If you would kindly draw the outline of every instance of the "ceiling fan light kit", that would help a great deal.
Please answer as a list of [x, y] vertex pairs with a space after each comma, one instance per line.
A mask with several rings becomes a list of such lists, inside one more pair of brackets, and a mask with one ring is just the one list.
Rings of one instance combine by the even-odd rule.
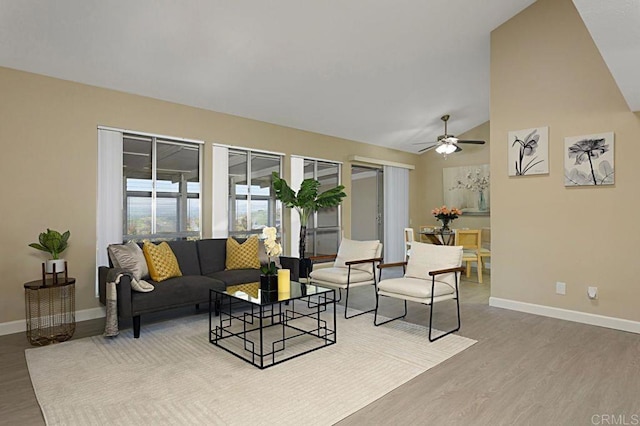
[[427, 151], [434, 148], [436, 152], [445, 156], [454, 152], [457, 152], [463, 150], [456, 144], [460, 143], [475, 144], [485, 144], [485, 141], [481, 140], [461, 140], [447, 133], [447, 123], [450, 117], [447, 113], [440, 118], [444, 123], [444, 134], [439, 136], [437, 141], [431, 145], [418, 151], [420, 153]]

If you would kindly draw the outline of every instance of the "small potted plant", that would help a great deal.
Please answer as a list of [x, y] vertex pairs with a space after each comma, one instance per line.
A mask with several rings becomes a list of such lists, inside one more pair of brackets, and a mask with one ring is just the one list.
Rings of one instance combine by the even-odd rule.
[[65, 260], [59, 258], [59, 255], [67, 248], [70, 235], [70, 230], [67, 231], [62, 234], [55, 230], [47, 229], [47, 232], [40, 233], [39, 238], [39, 243], [31, 243], [29, 246], [39, 250], [51, 253], [52, 259], [46, 261], [46, 273], [54, 273], [54, 264], [55, 266], [55, 273], [64, 272], [65, 268]]
[[277, 231], [275, 227], [265, 227], [263, 230], [262, 237], [264, 240], [265, 251], [268, 257], [268, 260], [267, 264], [261, 267], [261, 289], [264, 291], [277, 291], [277, 268], [275, 262], [270, 259], [279, 256], [282, 252], [282, 247], [277, 241]]

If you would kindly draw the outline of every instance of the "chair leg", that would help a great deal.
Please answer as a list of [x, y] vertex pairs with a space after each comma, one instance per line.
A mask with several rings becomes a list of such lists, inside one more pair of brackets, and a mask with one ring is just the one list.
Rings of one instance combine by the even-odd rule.
[[471, 263], [470, 261], [466, 261], [466, 277], [469, 278], [470, 278], [471, 272]]
[[403, 315], [390, 319], [384, 321], [379, 323], [377, 321], [378, 310], [379, 304], [379, 299], [380, 295], [376, 294], [376, 306], [374, 316], [374, 324], [375, 326], [379, 326], [395, 320], [404, 318], [407, 314], [407, 302], [408, 301], [404, 300], [404, 311]]
[[482, 261], [480, 257], [478, 257], [477, 266], [477, 270], [478, 280], [481, 285], [483, 283], [482, 272]]
[[[377, 309], [376, 308], [366, 311], [360, 312], [360, 313], [349, 316], [348, 315], [348, 310], [349, 290], [349, 285], [347, 285], [346, 293], [345, 306], [345, 314], [344, 312], [345, 319], [348, 319], [362, 315], [372, 312], [373, 312]], [[374, 292], [375, 290], [375, 284], [374, 286]]]
[[458, 281], [456, 276], [456, 296], [455, 301], [456, 299], [457, 321], [457, 327], [454, 329], [434, 338], [432, 336], [433, 309], [434, 308], [433, 299], [433, 291], [432, 294], [432, 302], [430, 306], [429, 325], [429, 332], [428, 337], [430, 342], [433, 342], [459, 330], [461, 326], [460, 315], [459, 295], [458, 286]]

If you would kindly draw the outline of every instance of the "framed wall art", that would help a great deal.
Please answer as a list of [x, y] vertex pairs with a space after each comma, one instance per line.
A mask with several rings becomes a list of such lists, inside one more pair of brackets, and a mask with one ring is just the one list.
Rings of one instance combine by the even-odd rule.
[[508, 134], [509, 148], [508, 146], [509, 176], [520, 176], [542, 174], [549, 174], [548, 141], [549, 127], [539, 127], [515, 131], [510, 131]]
[[490, 215], [490, 183], [489, 164], [444, 168], [443, 173], [444, 204], [450, 207], [456, 207], [463, 211], [464, 215]]
[[614, 132], [595, 134], [582, 136], [566, 137], [564, 145], [564, 164], [565, 186], [586, 186], [613, 185], [615, 176], [614, 171]]

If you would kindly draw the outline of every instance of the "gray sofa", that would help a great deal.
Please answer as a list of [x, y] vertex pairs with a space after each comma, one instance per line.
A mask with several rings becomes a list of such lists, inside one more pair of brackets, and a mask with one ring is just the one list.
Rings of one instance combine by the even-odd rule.
[[[140, 334], [140, 315], [191, 305], [209, 304], [209, 289], [223, 290], [228, 286], [259, 281], [260, 271], [256, 269], [225, 270], [226, 252], [226, 238], [220, 239], [206, 239], [194, 241], [172, 241], [168, 242], [178, 261], [183, 276], [157, 282], [145, 279], [156, 287], [152, 292], [132, 292], [130, 277], [124, 274], [117, 287], [118, 321], [133, 322], [134, 337], [138, 338]], [[282, 267], [291, 270], [291, 279], [295, 281], [299, 276], [299, 258], [279, 257]], [[102, 304], [106, 304], [106, 279], [111, 267], [99, 266], [99, 297]]]

